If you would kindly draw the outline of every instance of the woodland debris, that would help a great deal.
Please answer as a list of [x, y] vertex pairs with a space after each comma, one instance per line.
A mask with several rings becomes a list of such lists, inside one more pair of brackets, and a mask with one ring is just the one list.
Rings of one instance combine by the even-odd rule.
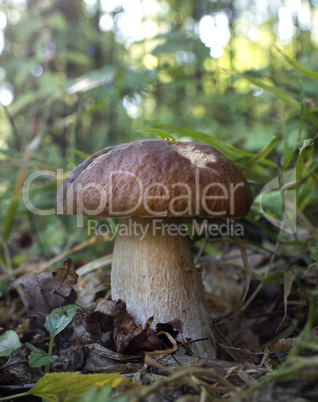
[[175, 338], [179, 333], [178, 328], [181, 328], [181, 323], [176, 321], [169, 323], [158, 325], [154, 331], [148, 323], [144, 326], [136, 324], [131, 316], [127, 311], [125, 302], [121, 300], [113, 301], [99, 299], [93, 312], [85, 317], [84, 325], [95, 341], [106, 347], [121, 353], [133, 354], [142, 351], [149, 351], [161, 349], [167, 349], [165, 342], [157, 335], [163, 328]]
[[50, 312], [56, 308], [70, 304], [72, 304], [76, 301], [77, 297], [75, 290], [71, 287], [77, 282], [77, 275], [71, 259], [69, 259], [64, 262], [63, 266], [54, 273], [26, 274], [13, 281], [10, 285], [14, 288], [22, 286], [25, 292], [29, 294], [29, 301], [28, 305], [29, 311], [29, 317], [30, 321], [29, 326], [30, 330], [35, 332], [43, 330], [46, 317]]

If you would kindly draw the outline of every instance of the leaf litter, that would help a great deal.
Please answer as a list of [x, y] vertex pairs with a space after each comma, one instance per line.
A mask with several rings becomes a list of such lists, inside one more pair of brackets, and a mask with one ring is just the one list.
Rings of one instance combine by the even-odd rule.
[[[32, 395], [32, 385], [41, 390], [38, 396], [49, 399], [47, 385], [41, 388], [41, 379], [46, 378], [45, 384], [51, 384], [50, 376], [61, 373], [67, 384], [53, 400], [72, 400], [70, 396], [73, 389], [71, 373], [78, 372], [86, 378], [90, 374], [116, 375], [128, 382], [118, 385], [112, 395], [122, 395], [132, 401], [147, 400], [156, 401], [187, 400], [196, 401], [221, 400], [232, 401], [259, 400], [261, 394], [263, 400], [314, 400], [313, 395], [318, 395], [317, 385], [314, 380], [318, 375], [317, 355], [309, 348], [316, 344], [317, 336], [315, 328], [316, 306], [311, 296], [315, 275], [308, 271], [305, 276], [298, 260], [291, 258], [286, 274], [286, 259], [277, 258], [269, 271], [269, 255], [252, 247], [244, 251], [251, 270], [256, 276], [246, 278], [243, 263], [237, 265], [237, 256], [241, 253], [236, 245], [229, 247], [224, 246], [222, 261], [202, 257], [199, 262], [204, 272], [204, 278], [207, 290], [211, 282], [217, 289], [218, 297], [207, 294], [208, 306], [218, 346], [218, 359], [198, 358], [191, 353], [191, 343], [176, 341], [178, 334], [182, 332], [182, 322], [178, 320], [152, 327], [152, 317], [143, 325], [137, 325], [127, 311], [123, 300], [113, 301], [98, 297], [96, 301], [83, 297], [87, 304], [82, 303], [81, 295], [89, 280], [90, 272], [85, 272], [79, 279], [71, 259], [66, 260], [61, 268], [54, 272], [28, 273], [13, 281], [11, 295], [15, 297], [13, 290], [21, 286], [28, 296], [28, 316], [16, 317], [15, 330], [22, 344], [7, 357], [0, 357], [0, 396], [15, 394], [18, 388]], [[50, 366], [53, 373], [44, 374], [43, 367], [29, 367], [28, 356], [37, 348], [48, 349], [48, 335], [44, 325], [47, 316], [54, 310], [77, 302], [78, 308], [73, 321], [54, 340], [53, 350], [58, 359]], [[301, 366], [303, 376], [297, 383], [291, 381]], [[92, 380], [87, 389], [98, 384]], [[246, 279], [250, 287], [246, 291]], [[260, 283], [260, 277], [264, 277], [264, 281]], [[16, 300], [16, 310], [20, 306]], [[273, 280], [267, 280], [272, 274]]]
[[25, 274], [12, 282], [11, 285], [14, 288], [22, 287], [25, 292], [29, 294], [29, 301], [28, 305], [29, 313], [29, 328], [34, 331], [43, 330], [46, 317], [53, 309], [66, 305], [74, 303], [77, 298], [76, 291], [70, 286], [77, 283], [77, 275], [73, 264], [70, 259], [65, 261], [62, 267], [58, 269], [56, 273], [39, 273]]

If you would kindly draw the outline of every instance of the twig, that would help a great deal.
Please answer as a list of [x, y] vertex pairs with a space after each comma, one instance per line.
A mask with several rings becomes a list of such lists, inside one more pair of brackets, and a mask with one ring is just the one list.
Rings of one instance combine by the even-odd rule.
[[8, 119], [10, 123], [15, 141], [15, 145], [18, 152], [21, 152], [21, 141], [17, 130], [14, 122], [13, 118], [8, 109], [6, 105], [1, 104], [4, 110], [5, 114]]
[[[97, 242], [98, 237], [95, 237], [83, 242], [68, 250], [54, 257], [50, 260], [44, 263], [40, 263], [38, 266], [31, 268], [33, 269], [28, 269], [25, 264], [16, 269], [12, 272], [8, 272], [7, 274], [0, 275], [0, 282], [6, 280], [10, 279], [15, 276], [27, 273], [34, 272], [40, 273], [49, 270], [53, 266], [59, 261], [72, 254], [83, 249], [84, 248]], [[109, 241], [109, 236], [107, 235], [102, 236], [104, 241]], [[81, 270], [78, 274], [82, 275], [85, 273]], [[83, 265], [78, 271], [83, 269]], [[111, 256], [108, 257], [111, 258]]]
[[[3, 247], [6, 264], [7, 271], [10, 273], [14, 272], [13, 271], [11, 262], [11, 258], [7, 242], [3, 242]], [[19, 296], [25, 307], [28, 307], [28, 302], [26, 298], [25, 293], [21, 285], [18, 285], [16, 289]]]
[[194, 264], [197, 264], [198, 263], [205, 248], [207, 243], [208, 239], [209, 238], [205, 237], [201, 246], [199, 250], [197, 255], [196, 255], [194, 260]]
[[252, 270], [249, 264], [249, 263], [246, 250], [244, 243], [240, 237], [236, 236], [232, 236], [232, 238], [234, 242], [238, 247], [241, 255], [245, 270], [246, 281], [246, 285], [243, 297], [242, 302], [244, 301], [247, 295], [249, 289], [252, 276]]
[[[139, 402], [143, 400], [153, 393], [158, 390], [162, 387], [166, 386], [171, 383], [181, 379], [185, 377], [190, 381], [192, 386], [199, 389], [198, 385], [201, 383], [194, 384], [194, 380], [201, 376], [208, 377], [209, 381], [213, 380], [218, 383], [226, 387], [227, 391], [231, 391], [237, 393], [237, 388], [231, 383], [222, 377], [215, 369], [211, 368], [207, 369], [203, 368], [194, 368], [192, 369], [187, 367], [174, 371], [170, 377], [166, 377], [156, 382], [152, 385], [144, 388], [140, 390], [137, 394], [132, 397], [131, 402]], [[217, 388], [214, 392], [219, 392], [223, 390]]]

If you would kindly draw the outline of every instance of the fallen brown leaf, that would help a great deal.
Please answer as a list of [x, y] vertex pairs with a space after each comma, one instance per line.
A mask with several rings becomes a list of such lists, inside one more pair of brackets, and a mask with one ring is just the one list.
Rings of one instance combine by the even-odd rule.
[[56, 273], [53, 274], [56, 280], [66, 284], [74, 285], [77, 283], [78, 277], [77, 273], [76, 273], [74, 265], [71, 258], [68, 258], [64, 263], [62, 267], [58, 269]]
[[10, 284], [14, 288], [22, 286], [25, 292], [29, 294], [29, 303], [28, 303], [30, 323], [30, 330], [35, 332], [42, 329], [46, 319], [46, 317], [53, 309], [70, 304], [74, 303], [77, 297], [75, 291], [70, 284], [75, 284], [75, 270], [73, 271], [71, 260], [67, 260], [61, 268], [56, 273], [26, 274], [15, 280]]
[[280, 339], [272, 345], [271, 346], [270, 348], [272, 352], [275, 352], [288, 353], [294, 345], [297, 339], [297, 337], [292, 337], [294, 338], [284, 338]]
[[31, 351], [27, 346], [22, 346], [11, 353], [5, 365], [0, 368], [0, 385], [29, 384], [36, 383], [42, 375], [42, 371], [41, 368], [33, 368], [29, 366], [28, 360], [28, 356]]
[[99, 299], [93, 312], [86, 316], [84, 324], [86, 328], [91, 334], [96, 341], [103, 345], [120, 353], [134, 354], [140, 351], [148, 351], [166, 349], [166, 344], [155, 334], [164, 328], [168, 332], [175, 338], [178, 334], [178, 329], [182, 323], [177, 322], [158, 325], [155, 332], [149, 325], [141, 326], [137, 326], [133, 319], [127, 311], [125, 302], [121, 300], [113, 301]]

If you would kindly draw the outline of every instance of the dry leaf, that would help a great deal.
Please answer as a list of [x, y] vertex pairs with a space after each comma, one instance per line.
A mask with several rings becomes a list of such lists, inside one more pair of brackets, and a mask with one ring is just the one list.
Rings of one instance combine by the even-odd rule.
[[29, 384], [36, 383], [42, 375], [42, 371], [41, 368], [33, 368], [29, 366], [28, 359], [28, 355], [30, 354], [30, 350], [27, 346], [23, 346], [12, 352], [5, 365], [0, 368], [0, 385], [14, 385]]
[[74, 265], [71, 258], [68, 258], [64, 263], [62, 267], [58, 269], [56, 273], [53, 274], [56, 280], [61, 282], [62, 283], [74, 285], [77, 283], [78, 277], [77, 273], [76, 273]]
[[17, 279], [11, 283], [11, 286], [15, 288], [22, 286], [25, 292], [29, 294], [29, 303], [28, 303], [30, 323], [30, 330], [35, 332], [39, 330], [43, 329], [46, 317], [53, 309], [70, 304], [74, 303], [77, 297], [75, 292], [69, 283], [74, 283], [75, 277], [70, 273], [69, 264], [65, 269], [65, 262], [63, 267], [55, 273], [27, 274]]
[[148, 351], [165, 349], [167, 345], [155, 334], [164, 327], [172, 336], [176, 337], [179, 333], [178, 329], [181, 325], [180, 321], [164, 324], [158, 324], [155, 332], [149, 325], [141, 326], [137, 326], [133, 319], [127, 311], [125, 302], [121, 300], [113, 301], [99, 299], [93, 312], [86, 317], [84, 324], [86, 328], [92, 335], [95, 340], [104, 346], [117, 351], [119, 353], [125, 353], [132, 354], [141, 351]]
[[270, 349], [273, 353], [274, 352], [288, 353], [294, 345], [297, 339], [298, 338], [295, 337], [291, 338], [284, 338], [280, 339], [272, 345], [271, 345]]

